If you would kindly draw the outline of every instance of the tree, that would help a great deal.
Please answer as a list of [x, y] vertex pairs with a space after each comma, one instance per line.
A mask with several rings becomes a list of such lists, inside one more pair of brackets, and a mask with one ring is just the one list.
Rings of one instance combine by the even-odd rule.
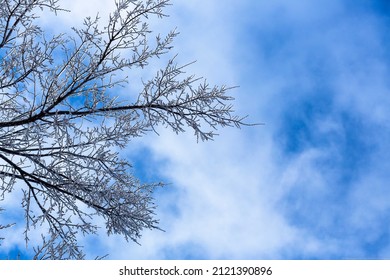
[[[145, 81], [139, 78], [143, 90], [136, 94], [125, 86], [137, 68], [145, 68], [153, 58], [159, 58], [172, 48], [172, 41], [177, 34], [174, 30], [164, 37], [158, 36], [151, 41], [147, 21], [150, 16], [164, 17], [163, 8], [169, 4], [169, 0], [116, 0], [116, 7], [103, 27], [100, 17], [86, 17], [82, 28], [74, 28], [67, 34], [49, 35], [37, 22], [40, 11], [62, 12], [57, 0], [0, 0], [0, 189], [2, 197], [18, 188], [22, 189], [26, 224], [25, 235], [26, 245], [29, 240], [29, 232], [38, 227], [46, 226], [48, 232], [42, 233], [43, 243], [35, 248], [35, 258], [61, 259], [84, 258], [83, 253], [77, 241], [77, 234], [93, 234], [97, 231], [96, 215], [104, 219], [108, 234], [121, 234], [127, 240], [138, 242], [143, 229], [155, 229], [159, 227], [154, 213], [153, 190], [162, 183], [143, 184], [131, 174], [131, 163], [119, 156], [118, 149], [124, 148], [130, 139], [155, 131], [160, 124], [182, 133], [187, 127], [192, 128], [198, 140], [211, 140], [218, 126], [242, 126], [244, 119], [234, 115], [227, 87], [209, 86], [205, 80], [185, 75], [183, 66], [177, 66], [174, 55], [154, 77]], [[114, 92], [121, 86], [130, 91], [125, 99]]]

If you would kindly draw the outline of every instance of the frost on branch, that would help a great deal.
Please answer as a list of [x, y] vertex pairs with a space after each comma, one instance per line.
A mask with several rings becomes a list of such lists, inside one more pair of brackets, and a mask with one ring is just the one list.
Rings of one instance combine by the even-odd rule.
[[168, 5], [169, 0], [117, 0], [115, 9], [104, 26], [99, 17], [85, 19], [83, 27], [70, 29], [69, 34], [48, 35], [36, 22], [39, 12], [62, 12], [57, 0], [1, 0], [0, 10], [0, 195], [4, 196], [20, 185], [24, 194], [22, 204], [25, 211], [25, 239], [28, 244], [30, 231], [42, 227], [47, 229], [48, 235], [43, 237], [43, 243], [35, 248], [36, 259], [83, 258], [83, 254], [77, 242], [77, 235], [96, 233], [97, 225], [94, 221], [97, 215], [104, 220], [108, 234], [121, 234], [128, 240], [138, 242], [143, 229], [159, 228], [154, 213], [155, 206], [152, 197], [153, 190], [162, 184], [142, 184], [131, 174], [131, 165], [117, 153], [118, 148], [124, 148], [130, 139], [156, 130], [159, 125], [167, 126], [179, 133], [190, 127], [199, 140], [211, 140], [218, 126], [241, 126], [243, 119], [234, 115], [226, 87], [211, 86], [194, 76], [185, 76], [184, 67], [176, 65], [173, 58], [152, 79], [145, 81], [138, 77], [143, 89], [138, 93], [128, 92], [128, 98], [119, 98], [115, 91], [120, 86], [125, 88], [130, 76], [132, 82], [136, 79], [134, 70], [147, 67], [152, 58], [159, 58], [170, 51], [176, 31], [172, 31], [164, 37], [158, 36], [152, 41], [147, 22], [150, 16], [164, 17], [163, 8]]

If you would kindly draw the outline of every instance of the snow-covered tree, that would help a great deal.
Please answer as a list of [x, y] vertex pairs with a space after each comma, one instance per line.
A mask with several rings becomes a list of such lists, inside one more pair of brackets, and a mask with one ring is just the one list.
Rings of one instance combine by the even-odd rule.
[[[105, 19], [86, 17], [82, 28], [73, 28], [66, 34], [52, 34], [39, 25], [39, 14], [51, 12], [57, 13], [64, 12], [56, 0], [0, 0], [0, 194], [2, 198], [20, 187], [23, 192], [22, 206], [25, 212], [25, 239], [28, 244], [30, 230], [49, 229], [42, 233], [43, 243], [35, 246], [36, 258], [60, 259], [85, 257], [77, 240], [77, 235], [95, 233], [98, 226], [95, 220], [97, 216], [104, 219], [108, 234], [121, 234], [127, 240], [138, 241], [143, 229], [158, 228], [152, 194], [158, 184], [142, 184], [131, 172], [129, 162], [118, 154], [118, 148], [124, 148], [130, 139], [156, 130], [159, 125], [169, 127], [178, 133], [190, 127], [199, 140], [211, 140], [218, 126], [238, 126], [243, 125], [242, 118], [234, 115], [226, 87], [209, 86], [206, 81], [184, 73], [184, 66], [176, 66], [174, 54], [155, 76], [147, 80], [137, 77], [138, 69], [148, 67], [151, 59], [167, 54], [172, 47], [172, 42], [177, 33], [173, 31], [164, 36], [152, 36], [147, 22], [151, 16], [164, 17], [163, 8], [169, 4], [167, 0], [117, 0], [115, 10]], [[131, 84], [138, 80], [143, 90], [135, 92], [126, 86], [131, 78]], [[129, 92], [125, 97], [115, 92], [119, 87]]]

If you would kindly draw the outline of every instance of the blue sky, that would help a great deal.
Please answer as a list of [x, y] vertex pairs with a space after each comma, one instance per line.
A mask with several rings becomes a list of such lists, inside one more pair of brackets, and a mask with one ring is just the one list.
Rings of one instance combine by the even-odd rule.
[[[157, 214], [163, 231], [145, 231], [139, 245], [125, 242], [120, 236], [106, 237], [103, 229], [99, 236], [81, 238], [88, 256], [109, 254], [111, 259], [390, 259], [390, 254], [390, 127], [390, 48], [390, 5], [387, 1], [349, 0], [288, 1], [244, 0], [240, 1], [224, 0], [175, 0], [167, 10], [169, 18], [151, 22], [152, 26], [163, 33], [175, 27], [180, 31], [172, 54], [179, 53], [178, 62], [183, 64], [196, 60], [195, 64], [189, 66], [187, 71], [207, 78], [210, 83], [240, 86], [231, 92], [236, 99], [234, 104], [238, 114], [249, 115], [248, 122], [264, 122], [261, 126], [221, 130], [214, 142], [197, 143], [191, 132], [177, 135], [163, 128], [158, 129], [160, 136], [153, 134], [134, 140], [123, 153], [134, 165], [134, 172], [146, 180], [161, 180], [172, 184], [156, 192]], [[58, 28], [76, 24], [85, 15], [113, 3], [109, 0], [89, 1], [72, 1], [62, 4], [72, 9], [72, 14], [57, 18]], [[18, 247], [23, 248], [22, 236], [23, 221], [1, 235], [8, 238], [0, 248], [3, 254]], [[8, 209], [0, 218], [9, 220], [17, 211], [17, 197], [5, 201], [3, 207]]]

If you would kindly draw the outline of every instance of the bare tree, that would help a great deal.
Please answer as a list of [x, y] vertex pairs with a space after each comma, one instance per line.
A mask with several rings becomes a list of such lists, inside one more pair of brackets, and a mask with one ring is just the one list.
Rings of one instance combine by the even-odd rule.
[[[44, 226], [43, 244], [35, 248], [36, 258], [43, 259], [70, 258], [84, 258], [77, 240], [77, 235], [95, 233], [99, 225], [95, 222], [96, 215], [104, 219], [108, 234], [121, 234], [127, 240], [138, 241], [143, 229], [158, 229], [158, 222], [155, 218], [152, 191], [161, 184], [142, 184], [132, 175], [129, 162], [118, 155], [118, 148], [124, 148], [130, 139], [155, 130], [158, 125], [172, 128], [176, 133], [182, 132], [188, 127], [194, 130], [196, 137], [201, 140], [211, 140], [218, 126], [241, 126], [243, 119], [234, 115], [226, 87], [210, 87], [204, 80], [185, 75], [183, 66], [176, 66], [174, 57], [151, 79], [145, 81], [138, 77], [143, 89], [138, 94], [125, 87], [129, 76], [133, 82], [135, 69], [147, 67], [151, 59], [160, 57], [172, 48], [171, 43], [178, 32], [172, 31], [164, 37], [158, 36], [152, 40], [147, 22], [150, 16], [164, 17], [163, 8], [169, 4], [167, 0], [116, 0], [116, 7], [103, 27], [100, 19], [87, 17], [82, 28], [74, 28], [67, 34], [49, 35], [37, 22], [40, 11], [62, 12], [57, 0], [0, 0], [0, 193], [2, 198], [17, 187], [22, 189], [26, 223], [25, 238], [28, 244], [30, 230]], [[119, 85], [129, 90], [127, 98], [121, 98], [115, 92]]]

